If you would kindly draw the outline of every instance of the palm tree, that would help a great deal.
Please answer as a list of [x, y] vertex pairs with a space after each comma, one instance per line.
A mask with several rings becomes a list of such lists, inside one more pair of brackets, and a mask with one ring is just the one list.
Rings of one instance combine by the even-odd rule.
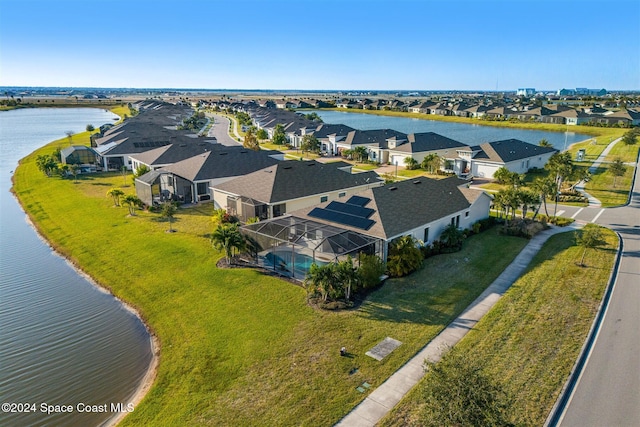
[[464, 235], [462, 231], [454, 224], [450, 224], [443, 230], [441, 234], [439, 239], [449, 247], [452, 248], [460, 248], [464, 239]]
[[169, 228], [168, 232], [171, 233], [175, 231], [172, 228], [172, 221], [176, 212], [177, 212], [177, 208], [175, 204], [169, 201], [162, 204], [161, 215], [169, 221]]
[[[546, 201], [548, 197], [556, 192], [556, 184], [552, 177], [547, 177], [543, 178], [537, 178], [533, 181], [532, 186], [533, 190], [539, 194], [541, 200], [544, 205], [545, 215], [548, 216], [547, 204]], [[537, 214], [540, 206], [538, 206], [538, 210], [534, 215], [534, 219]]]
[[306, 274], [304, 282], [308, 298], [316, 292], [320, 294], [322, 302], [326, 302], [329, 296], [336, 294], [336, 285], [339, 281], [336, 265], [335, 263], [331, 263], [321, 266], [313, 263]]
[[442, 158], [435, 153], [431, 153], [424, 158], [421, 164], [422, 168], [429, 171], [430, 174], [434, 174], [434, 170], [438, 170], [442, 163]]
[[130, 194], [125, 196], [122, 199], [122, 203], [128, 206], [130, 216], [135, 216], [135, 208], [141, 206], [142, 202], [136, 195]]
[[120, 197], [124, 196], [124, 192], [121, 190], [117, 188], [111, 188], [111, 189], [107, 191], [106, 195], [109, 197], [112, 197], [114, 202], [114, 206], [120, 207]]
[[354, 160], [361, 162], [363, 162], [367, 160], [368, 156], [368, 151], [366, 147], [364, 146], [357, 146], [352, 150], [352, 154], [354, 158]]
[[538, 144], [541, 147], [552, 147], [552, 144], [546, 139], [541, 139]]
[[352, 259], [349, 255], [346, 260], [339, 263], [337, 267], [338, 282], [342, 284], [344, 291], [346, 300], [349, 301], [351, 296], [352, 291], [357, 287], [360, 281], [359, 279], [360, 277], [356, 269], [353, 265]]
[[[520, 201], [522, 204], [522, 219], [526, 218], [527, 212], [529, 208], [534, 209], [540, 205], [540, 196], [531, 191], [523, 189], [519, 189], [519, 195]], [[537, 210], [534, 212], [537, 213]], [[535, 213], [534, 216], [535, 219]]]
[[235, 250], [241, 250], [244, 248], [245, 244], [244, 238], [238, 229], [238, 223], [227, 223], [225, 224], [220, 224], [213, 232], [211, 239], [213, 247], [219, 250], [224, 250], [227, 264], [231, 264], [231, 260]]

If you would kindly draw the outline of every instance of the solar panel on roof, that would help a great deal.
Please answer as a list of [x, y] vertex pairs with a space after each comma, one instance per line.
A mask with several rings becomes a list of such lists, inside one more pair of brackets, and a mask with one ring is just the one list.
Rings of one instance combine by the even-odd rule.
[[372, 199], [364, 197], [358, 196], [352, 196], [346, 202], [346, 203], [355, 205], [363, 207], [364, 206], [368, 204], [371, 200]]
[[357, 205], [338, 202], [333, 200], [330, 204], [325, 207], [325, 209], [335, 211], [352, 215], [359, 217], [366, 218], [370, 217], [374, 212], [374, 210], [370, 208], [365, 208]]
[[315, 208], [307, 215], [317, 218], [365, 230], [368, 230], [374, 223], [374, 221], [369, 219], [355, 216], [335, 211], [328, 210], [320, 208]]

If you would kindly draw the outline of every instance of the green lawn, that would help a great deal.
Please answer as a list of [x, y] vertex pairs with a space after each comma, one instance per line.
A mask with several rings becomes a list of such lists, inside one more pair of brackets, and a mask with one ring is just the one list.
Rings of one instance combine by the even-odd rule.
[[621, 140], [613, 148], [609, 153], [605, 159], [605, 161], [610, 162], [619, 157], [623, 162], [636, 162], [638, 156], [638, 152], [640, 148], [640, 144], [630, 145], [624, 144]]
[[628, 166], [624, 175], [616, 179], [616, 185], [614, 188], [614, 176], [608, 172], [609, 164], [604, 163], [592, 174], [591, 180], [586, 185], [585, 189], [588, 193], [597, 198], [601, 202], [603, 207], [610, 207], [622, 205], [627, 202], [633, 178], [633, 167]]
[[[487, 371], [513, 398], [513, 425], [542, 426], [552, 408], [578, 356], [604, 292], [615, 257], [617, 239], [614, 233], [606, 230], [607, 247], [588, 251], [585, 260], [587, 268], [576, 266], [582, 254], [582, 248], [575, 246], [574, 232], [564, 233], [551, 237], [536, 257], [526, 272], [494, 307], [455, 348], [454, 352], [467, 352], [472, 358], [481, 360]], [[425, 382], [429, 380], [428, 374], [420, 383], [381, 424], [385, 426], [420, 426], [420, 412], [423, 405], [421, 395]]]
[[[15, 192], [43, 235], [61, 252], [116, 295], [137, 308], [158, 339], [161, 347], [157, 378], [148, 395], [124, 421], [122, 425], [290, 425], [294, 424], [327, 425], [336, 422], [365, 397], [354, 389], [365, 380], [376, 387], [441, 330], [498, 275], [526, 243], [524, 239], [500, 236], [493, 230], [468, 239], [462, 252], [430, 258], [423, 269], [409, 278], [390, 280], [356, 309], [342, 312], [322, 312], [308, 306], [303, 288], [250, 269], [217, 269], [215, 263], [222, 255], [212, 249], [209, 243], [211, 204], [179, 210], [173, 225], [178, 233], [164, 233], [169, 225], [156, 214], [141, 211], [134, 217], [127, 216], [127, 208], [115, 206], [104, 194], [112, 187], [123, 187], [125, 193], [134, 193], [130, 175], [101, 174], [82, 177], [78, 182], [44, 177], [34, 165], [35, 154], [50, 153], [56, 146], [67, 143], [65, 138], [23, 159], [15, 174]], [[388, 335], [400, 340], [404, 344], [381, 363], [363, 354]], [[345, 345], [354, 358], [340, 358], [338, 348]]]

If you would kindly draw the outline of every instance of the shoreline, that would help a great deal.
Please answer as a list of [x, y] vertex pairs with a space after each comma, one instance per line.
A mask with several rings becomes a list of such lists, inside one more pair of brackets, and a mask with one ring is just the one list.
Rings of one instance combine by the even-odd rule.
[[[128, 403], [132, 403], [136, 407], [144, 398], [150, 390], [154, 383], [157, 376], [160, 354], [160, 343], [156, 335], [153, 330], [140, 313], [134, 306], [113, 294], [109, 288], [98, 283], [94, 278], [84, 271], [75, 263], [58, 251], [41, 233], [39, 229], [30, 216], [25, 210], [21, 202], [12, 189], [11, 193], [25, 214], [25, 220], [34, 231], [36, 235], [44, 244], [50, 248], [53, 253], [63, 259], [77, 274], [83, 278], [99, 291], [112, 296], [127, 311], [131, 313], [138, 318], [148, 333], [151, 353], [151, 360], [142, 379], [132, 395], [126, 398]], [[119, 412], [112, 415], [102, 422], [99, 426], [111, 427], [116, 425], [125, 418], [128, 412]]]
[[[25, 220], [29, 226], [33, 229], [36, 235], [44, 244], [50, 248], [53, 253], [63, 259], [77, 274], [85, 279], [92, 286], [100, 292], [110, 295], [127, 311], [133, 314], [141, 323], [144, 327], [149, 337], [149, 341], [151, 354], [151, 359], [142, 378], [132, 394], [126, 398], [127, 403], [132, 403], [135, 409], [148, 393], [154, 384], [157, 377], [161, 348], [159, 339], [144, 317], [136, 307], [130, 303], [116, 296], [109, 287], [100, 283], [85, 271], [77, 264], [60, 252], [41, 232], [36, 222], [34, 222], [30, 214], [25, 208], [14, 190], [15, 180], [15, 173], [22, 163], [23, 158], [18, 161], [11, 175], [11, 187], [9, 191], [16, 201], [25, 215]], [[120, 412], [112, 414], [106, 419], [100, 423], [100, 426], [111, 427], [116, 425], [125, 418], [128, 412]]]
[[[131, 313], [138, 318], [148, 333], [151, 353], [151, 360], [142, 379], [132, 395], [126, 398], [128, 403], [132, 403], [136, 407], [145, 397], [155, 382], [157, 376], [160, 354], [160, 343], [156, 335], [153, 330], [140, 313], [134, 306], [113, 294], [109, 288], [98, 283], [94, 278], [84, 271], [75, 263], [58, 251], [41, 233], [39, 229], [25, 209], [21, 202], [12, 189], [11, 193], [25, 214], [25, 220], [29, 226], [33, 229], [37, 236], [44, 244], [50, 248], [53, 253], [63, 259], [77, 274], [83, 278], [99, 291], [110, 295], [127, 311]], [[116, 425], [125, 418], [128, 412], [119, 412], [112, 415], [102, 422], [99, 426], [111, 427]]]

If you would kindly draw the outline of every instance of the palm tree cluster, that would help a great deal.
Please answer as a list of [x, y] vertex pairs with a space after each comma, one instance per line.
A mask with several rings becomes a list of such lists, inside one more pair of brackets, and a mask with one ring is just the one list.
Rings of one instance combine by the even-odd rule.
[[336, 301], [340, 299], [350, 300], [353, 292], [359, 289], [361, 282], [361, 278], [350, 256], [346, 260], [339, 262], [333, 262], [320, 266], [316, 264], [312, 264], [307, 274], [304, 282], [308, 297], [319, 296], [321, 302], [325, 303], [329, 300]]
[[224, 251], [227, 264], [231, 264], [231, 260], [235, 253], [239, 252], [245, 249], [246, 245], [246, 242], [238, 227], [239, 223], [230, 223], [228, 222], [219, 224], [212, 234], [211, 239], [212, 244], [215, 249]]

